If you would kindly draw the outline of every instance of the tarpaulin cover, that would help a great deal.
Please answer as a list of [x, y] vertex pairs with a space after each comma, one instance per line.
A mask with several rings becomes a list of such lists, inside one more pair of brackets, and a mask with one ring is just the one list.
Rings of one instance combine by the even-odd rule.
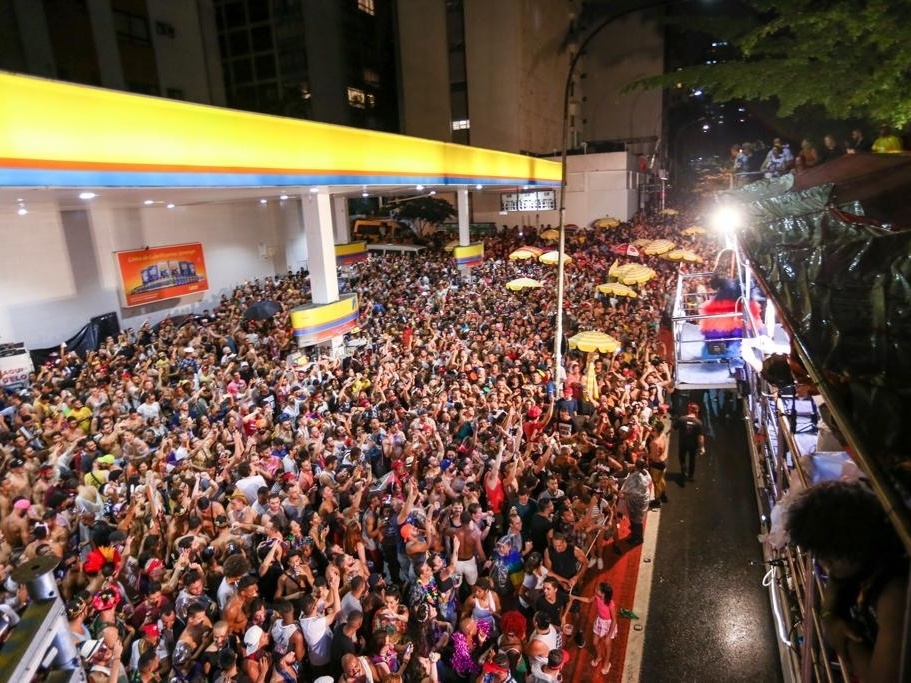
[[836, 397], [834, 409], [854, 427], [865, 459], [875, 462], [910, 508], [911, 497], [911, 231], [890, 232], [864, 217], [857, 203], [849, 203], [852, 213], [833, 206], [833, 182], [782, 193], [783, 185], [761, 187], [725, 194], [743, 201], [750, 216], [748, 228], [741, 233], [741, 243], [756, 276], [777, 307], [796, 341], [806, 352], [814, 368]]
[[[72, 337], [66, 341], [65, 352], [76, 352], [82, 359], [90, 351], [95, 351], [99, 348], [100, 340], [100, 326], [95, 322], [90, 322], [82, 328]], [[34, 349], [30, 351], [33, 362], [36, 368], [56, 359], [55, 355], [61, 350], [58, 346], [44, 349]]]

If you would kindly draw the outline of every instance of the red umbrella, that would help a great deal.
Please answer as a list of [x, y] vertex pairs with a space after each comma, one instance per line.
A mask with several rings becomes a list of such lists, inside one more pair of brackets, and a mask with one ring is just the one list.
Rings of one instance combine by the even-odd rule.
[[625, 243], [611, 247], [611, 252], [618, 255], [632, 257], [640, 257], [640, 250], [633, 244]]

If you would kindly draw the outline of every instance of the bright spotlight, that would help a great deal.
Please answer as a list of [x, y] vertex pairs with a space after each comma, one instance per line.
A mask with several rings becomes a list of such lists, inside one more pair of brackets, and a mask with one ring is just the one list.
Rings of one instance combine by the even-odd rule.
[[82, 192], [79, 194], [79, 198], [84, 200], [88, 200], [92, 199], [96, 197], [96, 193], [87, 191], [86, 192]]
[[17, 211], [18, 215], [20, 216], [24, 216], [28, 214], [28, 210], [24, 207], [19, 207]]
[[731, 206], [720, 206], [714, 211], [711, 221], [713, 227], [718, 231], [724, 234], [728, 235], [733, 233], [743, 225], [744, 218], [741, 212], [737, 209]]

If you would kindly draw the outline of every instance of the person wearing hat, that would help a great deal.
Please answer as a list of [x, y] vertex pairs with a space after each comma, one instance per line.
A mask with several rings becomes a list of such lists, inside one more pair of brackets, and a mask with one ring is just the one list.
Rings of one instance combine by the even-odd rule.
[[88, 613], [88, 601], [81, 595], [76, 595], [65, 603], [65, 607], [67, 618], [69, 631], [75, 645], [78, 646], [87, 641], [92, 639], [92, 635], [85, 623]]
[[482, 671], [482, 675], [480, 679], [483, 683], [515, 683], [508, 655], [504, 652], [496, 652], [483, 664]]
[[103, 639], [92, 639], [84, 642], [79, 651], [84, 664], [88, 670], [87, 679], [90, 683], [107, 683], [120, 680], [122, 672], [121, 656], [123, 651], [123, 642], [116, 638], [110, 645]]
[[252, 625], [243, 633], [243, 658], [240, 666], [243, 672], [255, 683], [263, 682], [271, 665], [271, 655], [267, 647], [269, 640], [269, 634], [257, 625]]
[[91, 470], [84, 476], [84, 485], [94, 487], [100, 491], [107, 484], [110, 472], [115, 463], [115, 457], [111, 454], [105, 454], [95, 458], [92, 464]]
[[196, 352], [193, 346], [188, 346], [183, 349], [182, 357], [178, 360], [177, 368], [179, 375], [188, 372], [195, 374], [199, 371], [199, 364], [196, 358]]
[[138, 638], [133, 641], [131, 648], [131, 652], [128, 670], [131, 674], [137, 671], [139, 667], [140, 658], [146, 653], [150, 651], [154, 653], [156, 652], [158, 640], [161, 634], [156, 619], [154, 622], [145, 624], [138, 629]]
[[89, 626], [96, 638], [102, 639], [108, 648], [113, 648], [116, 643], [122, 643], [128, 632], [126, 625], [117, 615], [117, 608], [121, 601], [121, 595], [115, 588], [109, 587], [96, 592], [92, 597], [90, 603], [96, 614], [95, 618]]
[[5, 538], [7, 543], [11, 546], [13, 550], [20, 550], [25, 548], [28, 543], [29, 533], [29, 524], [28, 517], [31, 504], [28, 498], [22, 497], [18, 497], [13, 500], [12, 506], [13, 510], [11, 514], [3, 518], [0, 522], [0, 530]]
[[9, 489], [9, 493], [14, 496], [23, 496], [31, 499], [33, 491], [28, 473], [25, 468], [25, 461], [18, 456], [10, 461], [9, 470], [4, 480]]

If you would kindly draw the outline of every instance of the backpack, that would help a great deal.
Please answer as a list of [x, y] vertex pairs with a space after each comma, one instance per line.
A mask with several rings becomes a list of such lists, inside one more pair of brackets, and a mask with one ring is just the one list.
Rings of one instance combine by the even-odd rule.
[[501, 597], [512, 594], [513, 586], [510, 577], [509, 569], [506, 563], [502, 559], [495, 559], [491, 568], [489, 577], [495, 590]]

